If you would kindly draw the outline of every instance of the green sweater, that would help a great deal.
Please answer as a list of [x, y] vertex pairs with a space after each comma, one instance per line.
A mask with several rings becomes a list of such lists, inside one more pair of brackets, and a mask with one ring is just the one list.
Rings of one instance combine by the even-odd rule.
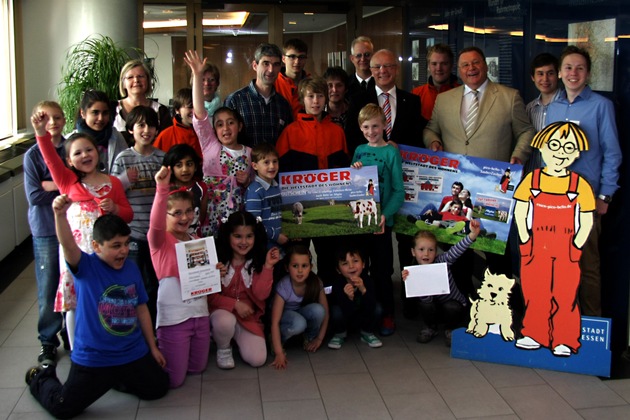
[[386, 216], [386, 226], [391, 227], [394, 223], [393, 215], [397, 213], [404, 201], [404, 189], [402, 173], [402, 165], [401, 156], [397, 148], [388, 144], [380, 147], [373, 147], [368, 144], [361, 144], [355, 151], [352, 163], [359, 161], [365, 166], [378, 166], [379, 190], [381, 209], [381, 214]]

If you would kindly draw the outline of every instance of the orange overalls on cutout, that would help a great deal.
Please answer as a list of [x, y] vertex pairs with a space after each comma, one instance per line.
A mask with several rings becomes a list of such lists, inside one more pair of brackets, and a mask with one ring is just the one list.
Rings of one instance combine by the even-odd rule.
[[565, 194], [554, 194], [540, 190], [541, 169], [537, 169], [532, 173], [530, 209], [533, 213], [530, 241], [520, 245], [522, 289], [525, 301], [525, 315], [523, 321], [522, 335], [533, 339], [545, 347], [552, 349], [561, 344], [566, 345], [575, 353], [580, 347], [580, 330], [581, 320], [578, 302], [578, 291], [580, 280], [579, 260], [582, 252], [574, 244], [578, 206], [577, 192], [580, 176], [574, 172], [570, 172], [569, 188]]

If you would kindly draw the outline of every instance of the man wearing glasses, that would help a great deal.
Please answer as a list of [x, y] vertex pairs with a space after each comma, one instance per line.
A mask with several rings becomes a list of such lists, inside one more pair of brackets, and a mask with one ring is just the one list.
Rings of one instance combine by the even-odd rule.
[[284, 67], [281, 71], [275, 83], [275, 89], [281, 95], [290, 103], [292, 109], [293, 119], [296, 120], [298, 114], [302, 111], [303, 107], [299, 101], [298, 86], [299, 82], [303, 79], [311, 76], [304, 69], [308, 55], [308, 47], [304, 41], [294, 38], [286, 41], [283, 47], [283, 55], [282, 60]]
[[419, 97], [396, 87], [396, 79], [398, 72], [398, 59], [391, 51], [383, 49], [375, 52], [370, 61], [370, 69], [375, 85], [352, 99], [348, 116], [346, 128], [347, 145], [351, 155], [359, 144], [365, 143], [365, 139], [358, 126], [357, 116], [361, 108], [369, 103], [377, 104], [384, 110], [387, 118], [387, 123], [385, 128], [384, 139], [389, 142], [400, 143], [415, 146], [422, 146], [422, 131], [427, 122], [421, 116]]
[[349, 76], [348, 90], [347, 97], [351, 100], [356, 95], [362, 92], [366, 92], [369, 88], [373, 88], [374, 82], [370, 68], [370, 62], [373, 52], [373, 44], [370, 38], [366, 36], [359, 36], [352, 41], [351, 48], [351, 53], [349, 57], [355, 69], [355, 73]]
[[[357, 116], [362, 107], [370, 103], [379, 105], [385, 113], [386, 121], [383, 139], [394, 144], [405, 144], [418, 147], [422, 147], [422, 131], [427, 122], [421, 117], [420, 97], [396, 87], [396, 79], [398, 72], [398, 59], [391, 50], [382, 49], [373, 54], [370, 60], [370, 69], [375, 84], [364, 93], [351, 100], [351, 107], [348, 113], [348, 118], [346, 128], [347, 144], [351, 155], [359, 144], [366, 143], [358, 124]], [[391, 277], [393, 273], [393, 255], [390, 255], [391, 250], [387, 250], [378, 256], [381, 260], [377, 267], [383, 268], [377, 273], [371, 273], [374, 279], [381, 282], [382, 293], [378, 295], [378, 300], [382, 307], [382, 317], [380, 331], [381, 336], [389, 336], [395, 332], [393, 287]], [[401, 266], [410, 265], [411, 261], [411, 255], [409, 251], [412, 247], [411, 237], [397, 234]]]

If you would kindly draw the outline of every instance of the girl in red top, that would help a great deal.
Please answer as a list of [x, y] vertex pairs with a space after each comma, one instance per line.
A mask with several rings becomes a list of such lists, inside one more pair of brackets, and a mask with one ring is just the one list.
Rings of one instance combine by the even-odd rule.
[[273, 267], [280, 259], [280, 253], [276, 247], [267, 251], [267, 236], [261, 220], [244, 211], [239, 211], [230, 215], [220, 228], [217, 248], [219, 261], [218, 268], [227, 271], [226, 275], [221, 277], [222, 292], [210, 295], [208, 299], [211, 313], [210, 318], [213, 337], [217, 345], [217, 366], [222, 369], [230, 369], [234, 367], [234, 360], [232, 355], [231, 340], [235, 341], [239, 348], [239, 352], [244, 361], [254, 367], [262, 366], [266, 362], [267, 354], [263, 325], [260, 319], [265, 309], [265, 301], [271, 293], [273, 278]]
[[[125, 194], [125, 190], [118, 178], [99, 172], [99, 154], [96, 142], [88, 133], [75, 133], [66, 140], [65, 144], [68, 168], [57, 153], [45, 128], [50, 117], [46, 112], [39, 110], [30, 118], [36, 134], [37, 142], [54, 181], [61, 194], [66, 194], [73, 201], [66, 214], [74, 237], [81, 250], [87, 253], [93, 253], [92, 237], [93, 225], [97, 218], [104, 214], [116, 214], [128, 223], [133, 219], [133, 212]], [[74, 339], [76, 296], [73, 278], [68, 270], [62, 253], [60, 253], [60, 268], [61, 274], [54, 308], [56, 312], [66, 312], [66, 327], [71, 347]]]

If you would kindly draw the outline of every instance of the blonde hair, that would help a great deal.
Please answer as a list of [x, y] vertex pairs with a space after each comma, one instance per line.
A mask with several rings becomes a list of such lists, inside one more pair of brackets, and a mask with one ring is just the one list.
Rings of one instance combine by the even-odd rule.
[[586, 134], [580, 126], [571, 122], [558, 121], [548, 125], [536, 134], [533, 139], [531, 145], [533, 147], [539, 149], [543, 148], [545, 144], [549, 141], [554, 134], [560, 132], [560, 139], [566, 139], [572, 133], [576, 139], [578, 151], [584, 151], [589, 150], [588, 141]]
[[149, 95], [152, 90], [152, 75], [151, 71], [147, 65], [141, 60], [130, 60], [122, 67], [120, 75], [119, 84], [119, 93], [123, 98], [128, 96], [127, 92], [124, 86], [125, 77], [126, 73], [134, 68], [138, 67], [142, 67], [145, 73], [147, 82], [147, 90], [146, 94]]
[[65, 114], [60, 104], [54, 101], [47, 100], [43, 100], [43, 101], [38, 102], [33, 109], [32, 115], [33, 114], [34, 114], [40, 110], [42, 108], [46, 107], [56, 109], [61, 112], [62, 116], [65, 118]]
[[358, 122], [360, 126], [366, 121], [375, 118], [380, 118], [384, 124], [386, 120], [385, 114], [381, 107], [375, 104], [371, 103], [363, 107], [360, 111], [358, 117]]
[[415, 234], [413, 239], [414, 247], [416, 246], [418, 240], [421, 239], [427, 239], [433, 241], [437, 246], [437, 238], [435, 234], [433, 232], [425, 230], [420, 230]]

